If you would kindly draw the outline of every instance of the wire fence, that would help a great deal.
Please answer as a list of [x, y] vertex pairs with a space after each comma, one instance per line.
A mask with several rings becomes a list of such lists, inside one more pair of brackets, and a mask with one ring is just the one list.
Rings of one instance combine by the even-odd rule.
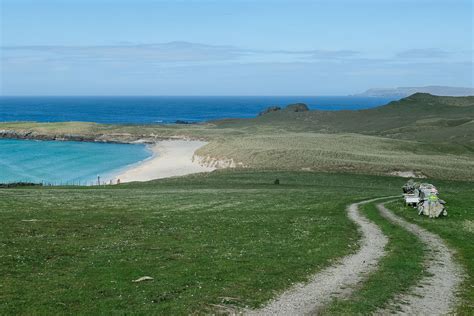
[[89, 180], [87, 181], [76, 180], [60, 181], [62, 180], [54, 181], [45, 181], [47, 180], [38, 181], [24, 180], [6, 181], [0, 182], [0, 188], [5, 187], [11, 187], [34, 186], [42, 186], [46, 187], [61, 186], [88, 186], [86, 187], [95, 186], [105, 186], [121, 184], [119, 179], [115, 180], [103, 180], [99, 179], [94, 181]]

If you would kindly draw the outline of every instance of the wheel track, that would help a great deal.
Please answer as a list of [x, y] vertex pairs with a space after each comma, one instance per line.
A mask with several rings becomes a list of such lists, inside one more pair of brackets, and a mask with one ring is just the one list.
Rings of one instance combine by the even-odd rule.
[[383, 315], [391, 314], [412, 315], [444, 315], [453, 313], [458, 299], [456, 294], [463, 279], [463, 269], [453, 258], [454, 253], [439, 236], [426, 230], [415, 224], [409, 222], [396, 215], [385, 207], [383, 202], [377, 205], [377, 207], [383, 217], [393, 223], [402, 227], [419, 238], [425, 245], [427, 249], [427, 255], [424, 264], [429, 275], [422, 278], [420, 282], [411, 288], [407, 294], [401, 294], [396, 297], [384, 308], [377, 311], [376, 314]]
[[360, 214], [358, 207], [360, 205], [391, 197], [382, 197], [351, 204], [347, 208], [348, 217], [357, 224], [362, 235], [360, 242], [360, 249], [355, 253], [342, 258], [338, 263], [326, 268], [312, 276], [308, 282], [303, 284], [297, 284], [286, 291], [259, 310], [247, 311], [244, 314], [251, 315], [298, 315], [315, 314], [319, 311], [334, 298], [341, 298], [349, 296], [353, 291], [355, 286], [364, 280], [368, 274], [376, 269], [379, 261], [385, 254], [384, 248], [388, 240], [379, 227]]

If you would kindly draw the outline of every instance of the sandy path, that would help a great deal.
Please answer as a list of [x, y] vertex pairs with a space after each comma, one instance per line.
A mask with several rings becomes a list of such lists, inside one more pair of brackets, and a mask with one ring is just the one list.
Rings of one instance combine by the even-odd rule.
[[453, 260], [453, 253], [439, 236], [424, 229], [415, 224], [410, 223], [392, 213], [382, 204], [376, 205], [382, 215], [390, 221], [401, 226], [418, 237], [427, 247], [428, 254], [425, 263], [426, 269], [429, 275], [423, 278], [416, 286], [411, 289], [410, 293], [398, 296], [386, 309], [380, 310], [376, 314], [395, 314], [394, 310], [398, 314], [421, 315], [444, 315], [452, 313], [457, 301], [456, 292], [462, 280], [462, 268]]
[[363, 237], [360, 242], [361, 246], [357, 253], [342, 258], [340, 262], [323, 270], [311, 277], [309, 282], [305, 284], [298, 284], [282, 294], [266, 306], [259, 310], [252, 311], [245, 313], [252, 315], [301, 315], [317, 313], [320, 309], [334, 298], [346, 297], [352, 292], [354, 287], [365, 278], [367, 274], [376, 269], [378, 261], [385, 255], [384, 248], [388, 241], [387, 237], [383, 234], [379, 227], [360, 214], [358, 210], [359, 205], [387, 198], [379, 198], [352, 204], [348, 206], [347, 210], [349, 218], [358, 225]]
[[124, 171], [115, 177], [115, 182], [118, 178], [122, 182], [141, 181], [145, 181], [176, 176], [181, 176], [195, 173], [212, 171], [216, 168], [202, 166], [196, 161], [193, 158], [195, 151], [206, 144], [206, 142], [198, 141], [174, 140], [161, 141], [150, 147], [154, 154], [153, 157], [138, 164]]

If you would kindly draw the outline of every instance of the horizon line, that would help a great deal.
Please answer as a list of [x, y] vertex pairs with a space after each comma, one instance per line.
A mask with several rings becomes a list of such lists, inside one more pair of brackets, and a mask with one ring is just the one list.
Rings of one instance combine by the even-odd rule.
[[72, 95], [0, 95], [0, 97], [339, 97], [352, 96], [356, 96], [359, 94], [329, 94], [311, 95], [307, 94], [297, 95], [269, 95], [265, 94], [259, 95], [206, 95], [160, 95], [132, 95], [134, 94], [128, 95], [76, 95], [70, 94]]

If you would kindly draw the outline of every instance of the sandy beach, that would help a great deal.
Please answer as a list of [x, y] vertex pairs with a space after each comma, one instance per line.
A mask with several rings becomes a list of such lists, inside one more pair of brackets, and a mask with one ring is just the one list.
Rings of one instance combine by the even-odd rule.
[[213, 171], [216, 168], [201, 166], [197, 161], [193, 162], [193, 156], [195, 151], [208, 143], [201, 141], [171, 140], [165, 140], [149, 146], [153, 152], [153, 156], [147, 160], [122, 172], [114, 178], [115, 180], [120, 179], [120, 183], [136, 181], [146, 181], [163, 178], [186, 175], [196, 173]]

